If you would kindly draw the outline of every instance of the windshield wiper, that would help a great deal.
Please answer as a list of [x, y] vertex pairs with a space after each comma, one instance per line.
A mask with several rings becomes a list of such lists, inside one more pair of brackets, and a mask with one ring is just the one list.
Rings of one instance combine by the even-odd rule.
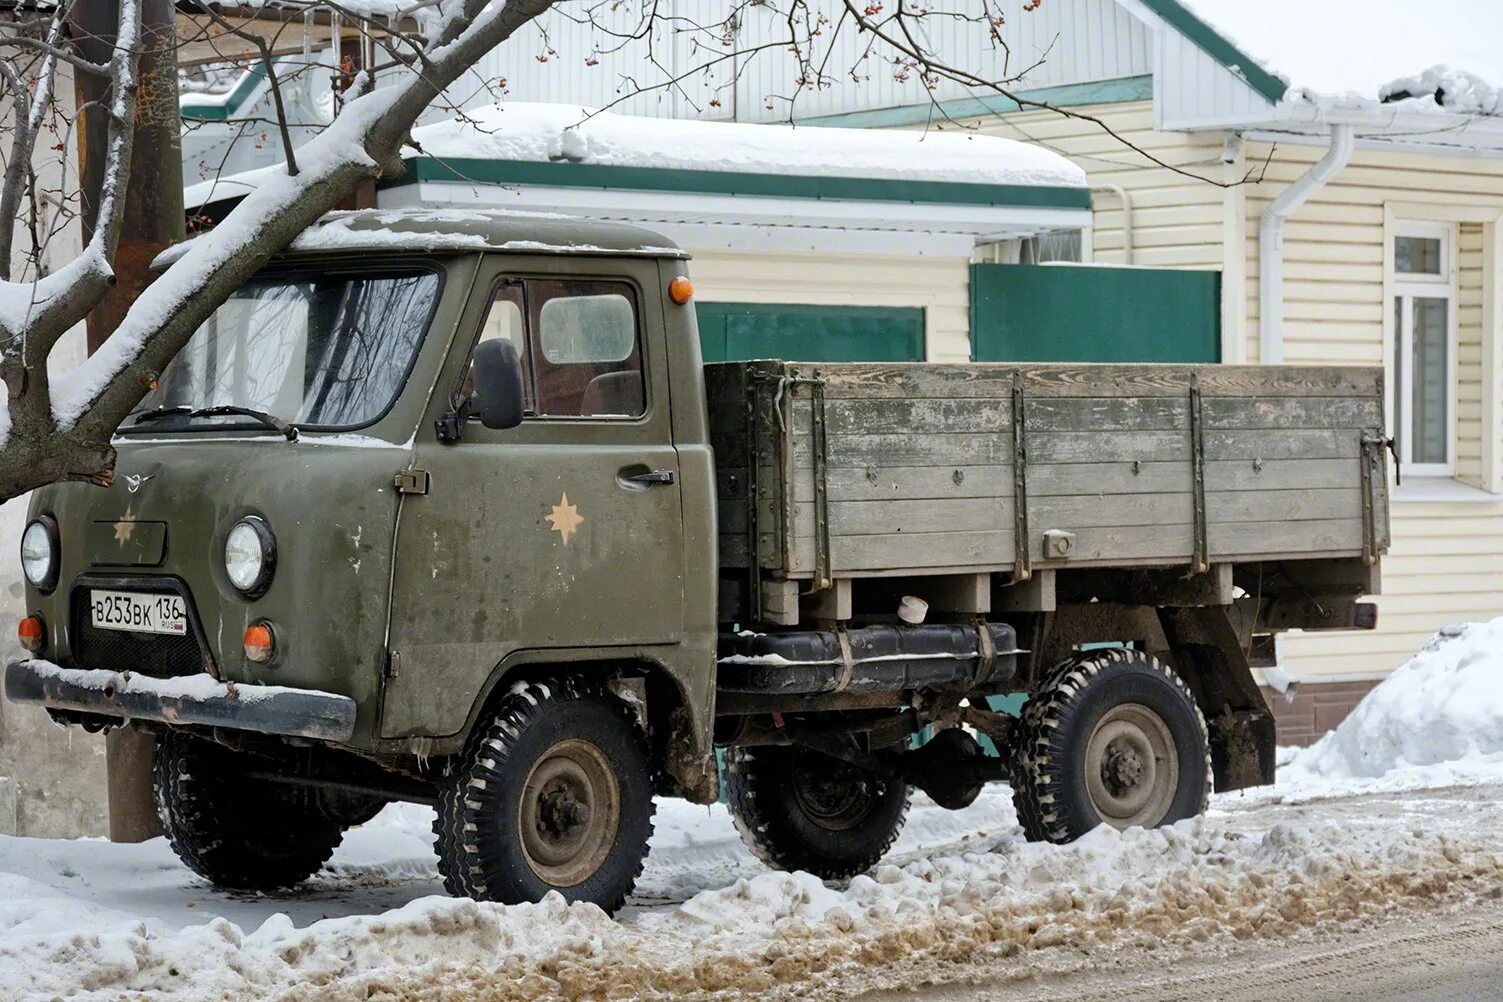
[[263, 411], [234, 405], [217, 405], [188, 411], [188, 417], [221, 416], [243, 416], [252, 418], [265, 427], [280, 432], [289, 442], [298, 440], [299, 432], [296, 426], [283, 421]]
[[133, 426], [164, 417], [176, 415], [191, 415], [194, 409], [186, 404], [153, 408], [139, 412], [134, 415]]

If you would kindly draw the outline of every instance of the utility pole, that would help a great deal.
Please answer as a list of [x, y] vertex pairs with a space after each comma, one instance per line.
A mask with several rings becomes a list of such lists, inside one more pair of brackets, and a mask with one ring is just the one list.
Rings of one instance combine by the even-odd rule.
[[[185, 221], [178, 94], [176, 16], [172, 0], [141, 0], [143, 49], [138, 70], [137, 112], [123, 226], [113, 266], [117, 282], [87, 321], [87, 348], [92, 354], [118, 326], [126, 311], [152, 279], [150, 263], [164, 248], [185, 238]], [[151, 768], [154, 740], [150, 734], [129, 727], [114, 731], [105, 739], [110, 840], [135, 843], [161, 834], [152, 795]], [[83, 239], [86, 244], [95, 226], [104, 169], [108, 80], [79, 70], [76, 74], [78, 108], [84, 109], [77, 128], [83, 204]], [[68, 14], [72, 36], [84, 59], [107, 64], [116, 42], [119, 0], [75, 0]]]

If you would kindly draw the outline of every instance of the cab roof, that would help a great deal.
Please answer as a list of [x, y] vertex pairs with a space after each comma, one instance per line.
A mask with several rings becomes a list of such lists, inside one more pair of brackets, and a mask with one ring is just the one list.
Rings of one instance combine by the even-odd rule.
[[[473, 253], [478, 251], [685, 258], [689, 255], [661, 234], [629, 224], [588, 220], [566, 215], [489, 209], [410, 208], [357, 210], [330, 213], [300, 235], [278, 256], [285, 258], [309, 254], [408, 251], [431, 253]], [[154, 260], [153, 267], [159, 270], [170, 266], [199, 240], [212, 239], [213, 232], [167, 249]]]

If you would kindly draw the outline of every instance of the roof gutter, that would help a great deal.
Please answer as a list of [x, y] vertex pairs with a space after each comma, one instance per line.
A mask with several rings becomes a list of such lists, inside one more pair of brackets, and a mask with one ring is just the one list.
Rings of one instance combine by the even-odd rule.
[[1320, 160], [1285, 189], [1268, 207], [1261, 216], [1259, 234], [1260, 274], [1260, 361], [1265, 364], [1283, 363], [1283, 229], [1285, 221], [1349, 162], [1354, 146], [1355, 138], [1352, 125], [1336, 124], [1331, 127], [1330, 147]]

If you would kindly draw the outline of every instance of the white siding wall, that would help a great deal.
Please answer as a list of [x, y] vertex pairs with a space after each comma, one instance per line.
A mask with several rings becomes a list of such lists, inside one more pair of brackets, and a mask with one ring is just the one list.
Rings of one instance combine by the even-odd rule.
[[[943, 80], [929, 91], [915, 73], [898, 74], [893, 61], [898, 52], [857, 32], [848, 20], [835, 29], [844, 9], [838, 5], [812, 3], [811, 16], [828, 15], [832, 21], [815, 40], [814, 57], [825, 65], [830, 86], [798, 88], [799, 61], [782, 42], [789, 36], [786, 14], [752, 5], [741, 9], [743, 21], [727, 41], [712, 31], [685, 30], [691, 25], [716, 25], [727, 17], [728, 7], [713, 0], [670, 0], [658, 8], [663, 14], [651, 39], [651, 61], [646, 40], [612, 48], [612, 40], [590, 24], [578, 24], [558, 10], [545, 14], [489, 56], [476, 71], [485, 81], [505, 80], [510, 100], [560, 101], [602, 106], [625, 98], [618, 109], [631, 114], [775, 121], [942, 101], [982, 94]], [[1146, 28], [1113, 0], [1052, 0], [1026, 12], [1024, 0], [996, 0], [986, 9], [1005, 18], [1000, 31], [1008, 50], [994, 44], [985, 24], [941, 15], [922, 21], [929, 50], [955, 65], [990, 79], [1015, 79], [1010, 85], [1024, 89], [1148, 74], [1152, 46]], [[618, 32], [636, 25], [641, 8], [625, 4], [613, 10], [598, 8]]]
[[1236, 121], [1267, 119], [1274, 106], [1251, 88], [1243, 78], [1218, 62], [1187, 37], [1174, 30], [1166, 30], [1158, 34], [1155, 62], [1155, 88], [1160, 122], [1167, 128], [1198, 124], [1210, 119], [1223, 122], [1233, 115]]
[[969, 360], [969, 260], [962, 258], [922, 258], [802, 253], [760, 254], [725, 251], [695, 251], [690, 267], [698, 301], [916, 307], [925, 308], [927, 355], [929, 361], [960, 362]]

